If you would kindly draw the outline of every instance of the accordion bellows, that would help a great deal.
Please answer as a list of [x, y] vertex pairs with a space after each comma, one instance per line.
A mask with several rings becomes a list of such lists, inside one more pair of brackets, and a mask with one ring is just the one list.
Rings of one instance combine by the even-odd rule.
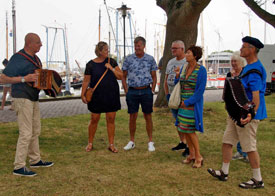
[[59, 74], [55, 71], [54, 70], [42, 69], [36, 69], [35, 72], [36, 73], [38, 74], [38, 80], [34, 83], [33, 87], [42, 90], [44, 90], [46, 94], [52, 97], [56, 97], [61, 90], [62, 80], [62, 79]]
[[233, 121], [235, 121], [238, 126], [243, 127], [245, 126], [241, 124], [240, 120], [241, 118], [245, 119], [250, 112], [253, 119], [255, 115], [254, 107], [255, 109], [255, 104], [248, 99], [243, 85], [240, 78], [238, 77], [227, 77], [225, 81], [224, 91], [223, 94], [223, 98], [225, 102], [226, 109], [229, 115]]

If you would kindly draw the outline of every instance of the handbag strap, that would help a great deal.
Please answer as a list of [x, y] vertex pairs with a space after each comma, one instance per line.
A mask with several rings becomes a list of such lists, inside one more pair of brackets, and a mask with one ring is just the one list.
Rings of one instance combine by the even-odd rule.
[[[101, 77], [96, 84], [93, 89], [94, 92], [95, 90], [99, 84], [106, 74], [108, 70], [108, 68], [107, 68]], [[108, 63], [110, 63], [110, 59], [108, 56]]]

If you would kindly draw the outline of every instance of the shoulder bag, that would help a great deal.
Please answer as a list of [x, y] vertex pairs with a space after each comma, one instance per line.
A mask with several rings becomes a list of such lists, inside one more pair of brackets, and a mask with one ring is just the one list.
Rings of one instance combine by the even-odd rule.
[[[168, 103], [168, 107], [172, 109], [178, 109], [180, 105], [181, 101], [181, 88], [180, 81], [178, 81], [178, 82], [174, 88], [172, 92]], [[184, 72], [187, 66], [187, 64], [185, 64], [182, 68], [180, 74]]]

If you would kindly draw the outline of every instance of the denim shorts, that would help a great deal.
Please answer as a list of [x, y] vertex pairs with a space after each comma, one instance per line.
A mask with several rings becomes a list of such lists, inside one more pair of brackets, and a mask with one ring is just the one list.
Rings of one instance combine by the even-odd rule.
[[130, 114], [137, 113], [139, 109], [139, 105], [141, 105], [143, 114], [144, 113], [149, 114], [153, 112], [153, 95], [152, 91], [150, 87], [143, 89], [136, 89], [129, 87], [128, 91], [126, 95], [126, 100], [128, 108], [128, 113]]
[[[178, 109], [171, 109], [171, 112], [173, 116], [175, 119], [175, 126], [178, 126], [179, 122], [177, 117], [178, 115]], [[166, 95], [167, 101], [168, 102], [169, 102], [170, 96], [170, 94], [168, 94]]]
[[178, 109], [171, 109], [172, 114], [176, 121], [175, 122], [175, 126], [178, 126], [179, 122], [177, 117], [178, 113]]

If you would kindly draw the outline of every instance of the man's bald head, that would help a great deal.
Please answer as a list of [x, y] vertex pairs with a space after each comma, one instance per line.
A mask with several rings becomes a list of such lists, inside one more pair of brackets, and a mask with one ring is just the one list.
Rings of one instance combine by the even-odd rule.
[[40, 40], [39, 36], [37, 34], [33, 33], [28, 33], [25, 37], [25, 45], [28, 45], [38, 39]]
[[25, 37], [25, 44], [24, 49], [32, 55], [33, 55], [38, 52], [39, 52], [40, 48], [42, 45], [40, 38], [37, 34], [33, 33], [28, 33]]

